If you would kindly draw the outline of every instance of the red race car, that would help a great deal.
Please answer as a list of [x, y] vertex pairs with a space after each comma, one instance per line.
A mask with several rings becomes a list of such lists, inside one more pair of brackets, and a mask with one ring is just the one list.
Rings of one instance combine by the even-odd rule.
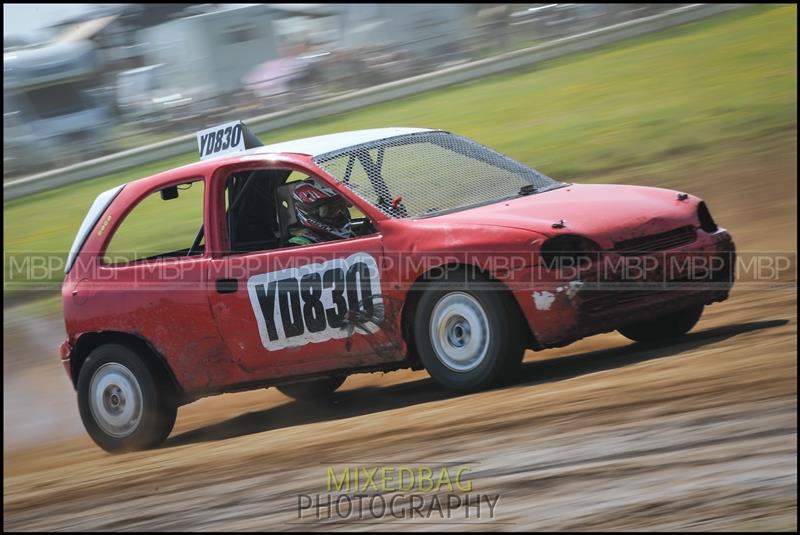
[[[197, 134], [202, 161], [116, 187], [96, 197], [70, 250], [62, 292], [67, 336], [60, 349], [61, 359], [77, 391], [80, 413], [87, 431], [99, 446], [112, 452], [153, 447], [164, 441], [173, 427], [178, 406], [212, 394], [272, 386], [299, 400], [329, 396], [351, 373], [425, 368], [441, 386], [459, 391], [472, 391], [503, 383], [519, 367], [525, 350], [562, 346], [589, 335], [616, 330], [633, 340], [646, 342], [684, 334], [696, 324], [705, 305], [728, 298], [734, 251], [730, 235], [715, 224], [704, 202], [694, 196], [664, 189], [618, 185], [582, 185], [559, 182], [477, 143], [442, 130], [387, 128], [334, 134], [263, 146], [242, 122], [233, 122]], [[126, 228], [153, 246], [132, 256], [122, 236]], [[186, 208], [198, 216], [193, 224], [157, 227]]]

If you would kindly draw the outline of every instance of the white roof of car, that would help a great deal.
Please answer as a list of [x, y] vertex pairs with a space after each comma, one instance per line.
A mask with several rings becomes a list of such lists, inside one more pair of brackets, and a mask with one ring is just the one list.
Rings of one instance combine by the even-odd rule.
[[361, 144], [413, 133], [435, 131], [430, 129], [394, 127], [389, 128], [368, 129], [318, 136], [272, 144], [247, 150], [239, 154], [292, 153], [306, 154], [315, 156]]

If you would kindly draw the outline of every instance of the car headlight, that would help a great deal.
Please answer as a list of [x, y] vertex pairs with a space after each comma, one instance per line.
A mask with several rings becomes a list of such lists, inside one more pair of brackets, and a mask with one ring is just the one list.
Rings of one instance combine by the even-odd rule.
[[578, 235], [561, 235], [549, 239], [543, 243], [540, 251], [541, 257], [547, 269], [560, 269], [583, 270], [589, 268], [594, 262], [600, 249], [594, 241]]
[[705, 202], [701, 201], [698, 205], [697, 211], [698, 219], [701, 229], [709, 233], [713, 233], [718, 231], [718, 227], [711, 215], [709, 210]]

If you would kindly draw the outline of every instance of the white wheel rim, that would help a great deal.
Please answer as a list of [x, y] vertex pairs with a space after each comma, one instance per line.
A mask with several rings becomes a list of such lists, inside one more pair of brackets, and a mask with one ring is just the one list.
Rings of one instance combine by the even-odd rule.
[[118, 363], [107, 363], [96, 370], [92, 378], [89, 391], [89, 402], [91, 411], [95, 421], [106, 434], [116, 438], [121, 438], [129, 436], [137, 429], [142, 417], [142, 396], [141, 389], [133, 373], [126, 367]]
[[483, 362], [488, 352], [490, 335], [487, 316], [481, 304], [471, 295], [461, 292], [452, 292], [442, 297], [433, 308], [430, 326], [430, 335], [434, 351], [440, 362], [451, 370], [462, 373], [475, 369]]

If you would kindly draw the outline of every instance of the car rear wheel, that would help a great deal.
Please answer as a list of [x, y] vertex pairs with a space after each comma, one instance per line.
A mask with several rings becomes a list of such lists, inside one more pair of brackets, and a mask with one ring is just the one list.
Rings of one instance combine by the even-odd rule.
[[327, 398], [343, 384], [347, 376], [335, 376], [333, 377], [323, 378], [310, 381], [277, 386], [276, 388], [285, 395], [299, 401], [319, 401]]
[[490, 387], [509, 377], [520, 365], [524, 351], [521, 321], [512, 315], [516, 308], [512, 298], [495, 284], [479, 276], [469, 276], [467, 270], [458, 270], [444, 279], [431, 282], [420, 298], [416, 311], [414, 330], [415, 343], [422, 363], [434, 380], [446, 388], [463, 392], [474, 391]]
[[105, 344], [93, 350], [83, 364], [79, 374], [77, 388], [79, 409], [82, 421], [91, 438], [103, 449], [112, 453], [148, 449], [160, 445], [172, 430], [178, 410], [174, 389], [162, 369], [143, 358], [135, 351], [127, 346], [119, 344]]
[[618, 329], [622, 335], [636, 342], [647, 342], [664, 340], [685, 334], [691, 330], [699, 320], [704, 310], [704, 305], [695, 305], [652, 320], [630, 324]]

